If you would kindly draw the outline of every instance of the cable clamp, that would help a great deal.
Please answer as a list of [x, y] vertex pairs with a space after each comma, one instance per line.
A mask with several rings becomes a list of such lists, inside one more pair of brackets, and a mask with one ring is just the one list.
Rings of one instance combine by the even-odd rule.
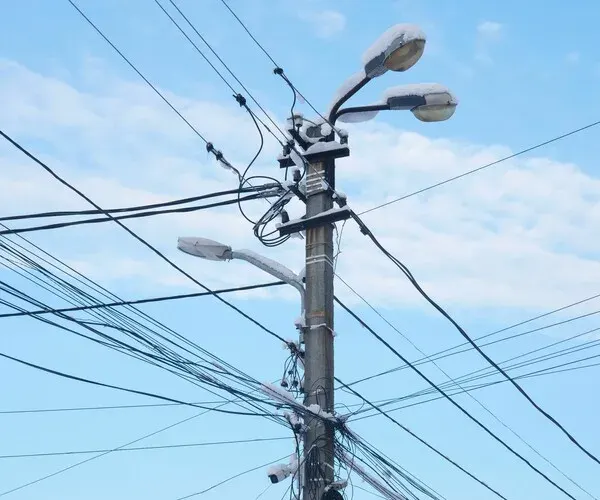
[[246, 98], [242, 95], [238, 93], [238, 94], [233, 96], [237, 102], [238, 102], [241, 107], [245, 107], [246, 105]]

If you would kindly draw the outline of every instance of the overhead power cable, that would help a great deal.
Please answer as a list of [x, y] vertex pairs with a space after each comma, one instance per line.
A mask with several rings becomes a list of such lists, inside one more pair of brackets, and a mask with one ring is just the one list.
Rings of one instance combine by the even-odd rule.
[[[49, 258], [32, 253], [36, 260], [30, 260], [24, 252], [30, 252], [27, 248], [12, 240], [2, 237], [6, 243], [0, 243], [1, 247], [8, 251], [22, 262], [41, 273], [45, 277], [58, 284], [67, 291], [77, 291], [76, 298], [80, 295], [85, 298], [84, 302], [95, 304], [100, 303], [92, 295], [61, 279], [54, 275], [40, 264], [42, 262], [74, 279], [78, 283], [90, 288], [93, 292], [110, 299], [122, 301], [123, 299], [111, 293], [102, 286], [86, 277], [68, 264], [53, 256], [22, 236], [17, 234], [17, 237]], [[247, 380], [248, 378], [244, 373], [167, 326], [134, 306], [128, 305], [124, 310], [133, 312], [137, 318], [149, 322], [151, 327], [132, 317], [112, 309], [106, 309], [108, 317], [114, 317], [120, 325], [125, 320], [130, 327], [134, 327], [139, 333], [149, 332], [154, 336], [167, 341], [172, 345], [182, 348], [186, 352], [194, 356], [198, 354], [208, 357], [208, 366], [214, 366], [225, 367], [242, 376]], [[168, 335], [172, 335], [176, 339], [183, 342], [183, 346], [165, 337], [152, 328], [157, 327]], [[32, 279], [25, 274], [31, 274], [30, 270], [24, 269], [24, 273], [11, 269], [29, 280]], [[97, 312], [92, 311], [93, 315], [103, 316], [104, 309]], [[47, 305], [42, 303], [36, 304], [44, 309], [50, 309]], [[77, 321], [65, 315], [60, 316], [71, 321]], [[191, 351], [184, 346], [189, 346], [198, 353]], [[64, 329], [64, 325], [52, 324]], [[47, 289], [53, 294], [53, 289]], [[29, 300], [21, 293], [25, 300]], [[16, 309], [24, 311], [21, 307]], [[19, 253], [18, 249], [24, 251]], [[58, 263], [61, 267], [54, 263]]]
[[[592, 340], [583, 344], [569, 347], [561, 350], [509, 365], [508, 363], [515, 360], [549, 348], [559, 344], [600, 330], [600, 328], [594, 328], [546, 346], [526, 352], [502, 361], [502, 364], [507, 371], [513, 372], [532, 365], [546, 362], [555, 359], [600, 346], [600, 340]], [[460, 376], [439, 386], [444, 389], [455, 389], [456, 385], [459, 389], [453, 394], [459, 394], [499, 384], [509, 382], [504, 378], [463, 388], [460, 383], [469, 383], [478, 381], [498, 375], [497, 371], [492, 368], [483, 368]], [[598, 363], [579, 366], [572, 365], [599, 358], [600, 354], [594, 355], [563, 362], [532, 371], [515, 375], [514, 379], [522, 379], [572, 371], [597, 366]], [[378, 402], [382, 408], [395, 403], [415, 398], [438, 392], [433, 388], [426, 388], [398, 398], [392, 398]], [[359, 410], [352, 415], [356, 415], [369, 410]], [[440, 399], [436, 397], [422, 402]]]
[[161, 252], [121, 222], [115, 219], [111, 214], [107, 213], [98, 205], [86, 195], [65, 180], [57, 174], [47, 165], [6, 134], [4, 131], [0, 130], [0, 135], [8, 141], [20, 151], [40, 166], [53, 177], [62, 184], [74, 192], [93, 206], [98, 210], [103, 211], [104, 215], [111, 219], [134, 238], [149, 249], [173, 268], [193, 282], [211, 294], [218, 300], [232, 309], [247, 319], [267, 333], [284, 343], [286, 343], [285, 339], [268, 328], [233, 304], [219, 296], [195, 278], [172, 261]]
[[83, 450], [52, 452], [46, 452], [23, 454], [0, 455], [0, 459], [11, 459], [49, 457], [70, 455], [91, 454], [114, 452], [125, 452], [138, 451], [159, 450], [183, 448], [220, 446], [227, 445], [239, 444], [260, 443], [293, 439], [290, 437], [272, 437], [270, 438], [257, 438], [237, 440], [189, 443], [154, 446], [131, 447], [115, 449]]
[[75, 381], [125, 392], [149, 397], [169, 402], [216, 412], [233, 415], [270, 417], [274, 415], [267, 413], [263, 414], [244, 412], [233, 410], [224, 410], [217, 407], [209, 408], [191, 402], [187, 402], [153, 393], [105, 383], [73, 375], [63, 372], [38, 365], [0, 352], [0, 357], [4, 358], [43, 372]]
[[[158, 429], [110, 450], [93, 456], [67, 466], [44, 476], [38, 478], [6, 491], [0, 493], [0, 497], [23, 489], [69, 471], [73, 469], [117, 451], [130, 446], [180, 425], [188, 422], [208, 413], [211, 410], [206, 410]], [[229, 402], [225, 402], [221, 406], [229, 405]]]
[[[573, 366], [569, 366], [582, 362], [600, 358], [600, 354], [582, 358], [526, 373], [515, 377], [517, 379], [525, 379], [573, 371], [600, 366], [600, 362], [592, 363], [587, 365]], [[501, 379], [476, 385], [472, 385], [459, 390], [454, 390], [450, 395], [459, 395], [464, 393], [478, 390], [500, 384], [506, 383], [507, 379]], [[402, 405], [390, 408], [386, 407], [386, 411], [390, 413], [417, 406], [445, 398], [439, 395], [431, 398]], [[365, 416], [361, 416], [351, 420], [356, 421], [375, 416], [378, 414], [372, 414]], [[381, 406], [387, 405], [391, 401], [385, 401]], [[406, 399], [411, 399], [412, 395]], [[561, 368], [568, 366], [570, 368]]]
[[[69, 412], [104, 411], [127, 409], [136, 409], [170, 407], [182, 407], [177, 403], [154, 403], [152, 404], [135, 404], [92, 406], [46, 408], [37, 408], [10, 410], [0, 410], [0, 415], [23, 414], [35, 414]], [[600, 362], [577, 366], [570, 366], [575, 364], [599, 358], [600, 354], [565, 362], [515, 376], [518, 379], [523, 379], [562, 373], [600, 366]], [[411, 399], [438, 391], [418, 391], [402, 397], [374, 401], [381, 407], [387, 407], [391, 404]], [[502, 379], [467, 387], [463, 390], [457, 390], [451, 395], [460, 394], [464, 392], [477, 390], [508, 382]], [[390, 412], [442, 399], [444, 396], [436, 396], [429, 399], [386, 410]], [[206, 406], [220, 403], [220, 401], [200, 401], [193, 404]], [[365, 403], [344, 404], [342, 408], [350, 408], [359, 406], [363, 407]], [[357, 415], [363, 412], [356, 412], [351, 415]], [[351, 384], [345, 384], [345, 387], [351, 387]], [[361, 420], [354, 418], [351, 420]]]
[[201, 201], [212, 198], [238, 194], [258, 192], [280, 188], [282, 187], [280, 183], [271, 183], [253, 187], [252, 186], [236, 189], [214, 192], [196, 196], [156, 203], [127, 207], [113, 208], [109, 208], [102, 211], [98, 210], [85, 210], [57, 211], [18, 215], [0, 217], [0, 222], [30, 219], [75, 216], [98, 215], [108, 212], [112, 214], [119, 213], [135, 212], [152, 209], [169, 207]]
[[48, 309], [40, 309], [32, 311], [28, 311], [0, 314], [0, 318], [27, 316], [73, 312], [105, 308], [109, 308], [142, 304], [201, 297], [230, 293], [276, 287], [286, 284], [283, 282], [271, 282], [267, 283], [215, 290], [212, 292], [198, 292], [194, 293], [173, 295], [126, 301], [120, 301], [64, 308]]
[[266, 56], [275, 66], [274, 73], [280, 76], [292, 89], [296, 93], [301, 97], [320, 118], [331, 126], [333, 130], [337, 130], [334, 124], [331, 123], [308, 99], [291, 81], [284, 72], [283, 68], [279, 65], [265, 48], [252, 33], [246, 25], [231, 7], [227, 1], [221, 0], [222, 3], [237, 21], [253, 41]]
[[[491, 437], [530, 468], [552, 485], [573, 500], [576, 498], [568, 492], [532, 463], [498, 436], [457, 402], [426, 375], [409, 361], [384, 339], [353, 311], [337, 298], [335, 298], [336, 303], [340, 306], [375, 337], [380, 342], [405, 363], [426, 382], [435, 389], [454, 406]], [[357, 395], [353, 389], [342, 384], [354, 394]], [[386, 413], [382, 409], [381, 413]], [[376, 410], [378, 408], [373, 405]]]
[[363, 211], [358, 214], [363, 215], [404, 200], [449, 183], [467, 176], [481, 171], [496, 165], [527, 153], [576, 134], [600, 125], [600, 120], [599, 120], [555, 137], [548, 140], [526, 148], [512, 154], [479, 167], [447, 179], [397, 198]]
[[507, 498], [489, 485], [442, 452], [416, 434], [407, 427], [392, 417], [373, 402], [371, 402], [354, 389], [346, 385], [338, 377], [334, 377], [336, 381], [353, 394], [378, 412], [417, 440], [439, 456], [491, 492], [503, 500], [507, 500]]
[[[437, 369], [449, 380], [447, 385], [456, 385], [486, 412], [539, 457], [580, 490], [593, 497], [593, 496], [572, 478], [549, 459], [545, 456], [509, 425], [505, 422], [469, 391], [465, 390], [458, 379], [454, 378], [434, 360], [431, 360]], [[342, 278], [338, 274], [334, 272], [336, 276], [340, 280], [375, 313], [389, 326], [415, 348], [423, 356], [427, 357], [424, 351], [418, 347], [415, 343], [384, 316], [366, 299], [360, 294]], [[592, 333], [588, 331], [583, 333], [586, 334]]]
[[236, 474], [221, 481], [203, 490], [185, 496], [179, 497], [175, 500], [186, 500], [193, 497], [206, 493], [224, 484], [240, 477], [247, 474], [264, 468], [275, 463], [280, 462], [288, 458], [287, 455], [260, 465]]
[[[594, 315], [599, 314], [600, 310], [594, 311], [549, 324], [538, 327], [492, 341], [480, 344], [480, 348], [511, 340], [527, 335], [570, 323]], [[598, 298], [600, 294], [598, 294], [587, 298], [548, 312], [491, 332], [475, 338], [474, 340], [481, 340], [507, 331], [550, 315]], [[417, 366], [456, 355], [472, 351], [473, 350], [468, 341], [412, 361]], [[376, 374], [356, 380], [348, 384], [351, 386], [408, 368], [408, 365], [400, 365], [400, 366], [380, 372]], [[464, 346], [468, 346], [464, 349], [459, 349]]]
[[[0, 410], [0, 414], [27, 414], [71, 412], [98, 411], [108, 410], [123, 409], [154, 408], [161, 407], [181, 407], [181, 405], [177, 403], [155, 403], [151, 404], [138, 404], [120, 405], [98, 406], [71, 407], [49, 408], [39, 408], [15, 410]], [[210, 405], [215, 405], [221, 403], [221, 401], [202, 401], [198, 402], [194, 402], [194, 404], [205, 406]]]
[[384, 248], [371, 231], [364, 223], [359, 216], [353, 213], [352, 216], [359, 226], [362, 233], [369, 237], [376, 247], [398, 267], [421, 296], [453, 325], [471, 346], [492, 366], [508, 380], [534, 408], [548, 420], [554, 424], [570, 441], [590, 458], [600, 465], [600, 460], [574, 437], [560, 422], [533, 400], [533, 398], [504, 370], [489, 356], [482, 350], [479, 346], [455, 320], [435, 301], [424, 291], [407, 267]]
[[246, 196], [199, 206], [147, 211], [124, 215], [116, 216], [109, 219], [103, 217], [99, 218], [79, 220], [13, 229], [5, 230], [0, 231], [0, 236], [7, 235], [34, 232], [45, 230], [54, 230], [68, 227], [109, 222], [113, 221], [152, 217], [160, 215], [195, 212], [213, 208], [217, 208], [240, 203], [240, 202], [263, 199], [269, 196], [276, 196], [276, 194], [271, 195], [259, 194], [254, 194]]
[[[159, 357], [137, 349], [131, 353], [132, 347], [127, 344], [117, 340], [93, 328], [89, 328], [91, 323], [86, 323], [67, 316], [63, 314], [58, 316], [64, 319], [74, 322], [99, 336], [109, 342], [100, 341], [101, 344], [120, 350], [125, 349], [124, 353], [148, 362], [145, 357], [151, 356], [150, 364], [158, 366], [165, 369], [170, 372], [191, 382], [200, 387], [208, 385], [238, 396], [246, 394], [227, 385], [224, 385], [211, 375], [225, 375], [226, 378], [234, 377], [234, 381], [240, 382], [244, 385], [248, 385], [249, 377], [233, 367], [233, 371], [227, 373], [225, 367], [230, 367], [230, 365], [216, 357], [196, 344], [188, 340], [176, 332], [170, 329], [156, 320], [132, 306], [128, 306], [127, 310], [131, 309], [139, 316], [150, 321], [161, 328], [168, 334], [172, 334], [177, 338], [182, 340], [205, 355], [209, 356], [209, 358], [202, 367], [195, 363], [189, 361], [185, 358], [169, 349], [166, 345], [161, 346], [152, 340], [152, 338], [144, 334], [148, 327], [139, 322], [116, 311], [108, 310], [111, 313], [107, 316], [118, 318], [119, 323], [115, 324], [95, 323], [112, 328], [116, 328], [137, 341], [143, 340], [142, 346], [145, 348], [149, 346], [158, 353]], [[40, 319], [44, 322], [97, 342], [99, 340], [59, 324], [49, 321], [38, 316], [33, 318]], [[21, 293], [17, 290], [9, 288], [8, 292], [27, 301], [34, 305], [46, 309], [50, 308], [44, 304], [32, 300], [25, 294]], [[21, 261], [28, 262], [32, 268], [42, 271], [54, 280], [57, 279], [33, 261], [28, 261], [26, 255], [14, 253]], [[150, 334], [167, 341], [171, 344], [195, 356], [196, 354], [185, 347], [170, 340], [154, 330], [149, 329]], [[66, 290], [74, 290], [88, 297], [85, 293], [65, 282], [62, 286], [67, 285]], [[85, 277], [64, 263], [58, 261], [77, 275], [85, 279]], [[41, 249], [19, 235], [17, 236], [44, 253]], [[119, 324], [124, 324], [122, 318], [127, 320], [129, 326], [119, 327]], [[255, 388], [259, 381], [251, 380], [251, 388]], [[246, 402], [252, 406], [258, 408], [256, 402]], [[207, 391], [216, 394], [216, 393], [206, 387], [202, 387]], [[207, 370], [211, 373], [207, 375], [200, 372]], [[20, 246], [16, 242], [12, 242], [12, 246]], [[101, 290], [106, 290], [96, 284], [94, 285]], [[110, 297], [119, 298], [111, 294], [105, 294]], [[30, 270], [24, 269], [26, 273], [30, 274]], [[135, 325], [138, 325], [144, 329], [142, 331]], [[4, 244], [0, 243], [0, 246], [7, 248]], [[215, 366], [219, 367], [218, 371], [215, 371]], [[202, 384], [198, 384], [197, 380], [202, 381]], [[43, 261], [55, 266], [49, 261]], [[238, 405], [244, 407], [239, 401]], [[43, 258], [38, 256], [37, 258], [44, 260]], [[10, 244], [10, 239], [6, 241]], [[12, 307], [10, 303], [6, 305]], [[10, 250], [12, 253], [16, 250]], [[16, 309], [21, 310], [18, 306]], [[136, 332], [131, 329], [133, 327]]]
[[73, 0], [67, 0], [78, 13], [117, 53], [169, 107], [172, 111], [176, 113], [193, 132], [205, 143], [207, 151], [212, 154], [217, 160], [222, 162], [234, 171], [236, 170], [224, 157], [221, 151], [217, 150], [199, 131], [158, 89], [131, 61], [124, 53], [120, 51], [89, 17], [85, 14]]
[[[168, 0], [171, 4], [185, 21], [222, 65], [241, 87], [283, 137], [287, 142], [287, 137], [285, 133], [267, 112], [243, 83], [219, 55], [177, 4], [172, 0]], [[239, 94], [236, 90], [215, 66], [198, 46], [189, 36], [158, 0], [153, 1], [159, 6], [162, 11], [178, 29], [187, 40], [211, 67], [217, 74], [229, 89], [233, 92], [235, 97]], [[278, 142], [283, 145], [281, 141], [270, 129], [263, 121], [256, 117], [264, 128], [271, 133]], [[254, 118], [253, 113], [250, 114]]]

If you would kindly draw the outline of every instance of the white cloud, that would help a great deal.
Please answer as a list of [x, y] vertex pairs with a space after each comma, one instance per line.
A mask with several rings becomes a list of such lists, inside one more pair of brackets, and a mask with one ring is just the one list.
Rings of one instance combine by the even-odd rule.
[[480, 23], [477, 27], [477, 31], [479, 35], [486, 38], [497, 39], [502, 33], [503, 29], [503, 25], [497, 22], [489, 21], [485, 21]]
[[504, 26], [498, 22], [490, 21], [482, 21], [476, 28], [477, 33], [475, 55], [475, 60], [481, 63], [488, 64], [493, 64], [493, 59], [491, 53], [491, 47], [501, 39], [504, 31]]
[[566, 57], [566, 61], [567, 63], [575, 65], [579, 63], [581, 59], [581, 55], [580, 52], [576, 51], [571, 51], [573, 52], [568, 53]]
[[[446, 304], [463, 307], [551, 307], [596, 293], [600, 275], [600, 240], [589, 237], [600, 224], [600, 180], [581, 171], [576, 165], [530, 156], [508, 162], [364, 216], [365, 221], [388, 249], [406, 263], [431, 294]], [[8, 133], [14, 134], [60, 173], [102, 205], [124, 206], [189, 196], [235, 186], [232, 177], [207, 158], [198, 139], [185, 133], [161, 102], [148, 96], [141, 85], [124, 82], [108, 87], [102, 95], [82, 92], [62, 82], [38, 75], [14, 64], [4, 64], [0, 73], [0, 100]], [[484, 146], [427, 137], [375, 122], [351, 130], [352, 157], [339, 161], [338, 188], [348, 193], [351, 205], [357, 212], [506, 155], [511, 150], [502, 146]], [[174, 249], [177, 235], [200, 235], [260, 251], [297, 270], [303, 266], [302, 241], [294, 240], [274, 250], [259, 247], [250, 228], [233, 207], [191, 214], [165, 216], [126, 223], [212, 288], [269, 280], [255, 269], [241, 263], [215, 264], [189, 258]], [[111, 287], [118, 282], [144, 289], [144, 293], [165, 293], [164, 287], [192, 289], [192, 285], [112, 224], [76, 229], [65, 229], [42, 235], [44, 246]], [[416, 303], [419, 299], [400, 273], [348, 222], [337, 272], [375, 304], [395, 306]], [[88, 208], [31, 162], [3, 143], [0, 147], [0, 181], [3, 187], [0, 213], [7, 214], [67, 208]], [[202, 121], [217, 123], [211, 132], [217, 141], [228, 130], [247, 126], [248, 134], [239, 134], [239, 144], [228, 141], [227, 156], [240, 164], [254, 149], [251, 125], [228, 107], [173, 95]], [[272, 148], [257, 169], [272, 174]], [[337, 287], [341, 297], [351, 297], [341, 284]], [[280, 297], [283, 290], [261, 296]], [[299, 209], [290, 209], [291, 216], [299, 215]], [[294, 298], [293, 289], [283, 295]]]
[[345, 29], [346, 23], [346, 17], [341, 12], [333, 10], [321, 10], [321, 11], [302, 12], [300, 17], [311, 24], [317, 36], [321, 38], [330, 38], [340, 33]]

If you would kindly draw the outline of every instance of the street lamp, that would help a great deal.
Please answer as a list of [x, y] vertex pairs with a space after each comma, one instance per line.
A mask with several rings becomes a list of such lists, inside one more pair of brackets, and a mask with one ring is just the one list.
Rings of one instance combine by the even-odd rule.
[[426, 41], [426, 37], [423, 31], [417, 26], [408, 24], [397, 24], [386, 31], [364, 52], [362, 59], [364, 69], [351, 77], [341, 86], [331, 107], [329, 114], [329, 122], [335, 123], [335, 116], [341, 106], [367, 84], [372, 79], [382, 75], [389, 70], [400, 72], [408, 70], [419, 60], [423, 53]]
[[426, 122], [434, 122], [447, 120], [454, 114], [458, 101], [451, 91], [441, 84], [412, 84], [393, 87], [385, 91], [382, 102], [370, 105], [344, 108], [336, 113], [333, 119], [348, 123], [355, 123], [367, 121], [373, 118], [382, 110], [409, 110], [420, 120]]
[[[437, 84], [422, 84], [394, 87], [387, 90], [382, 101], [369, 105], [340, 109], [344, 104], [370, 81], [388, 71], [404, 72], [416, 64], [424, 52], [426, 36], [419, 27], [408, 24], [398, 24], [385, 31], [367, 50], [362, 57], [363, 69], [346, 80], [338, 90], [329, 111], [328, 122], [333, 126], [338, 119], [351, 124], [373, 119], [382, 110], [410, 110], [417, 119], [426, 122], [435, 122], [447, 120], [453, 115], [458, 102], [455, 96], [444, 86]], [[318, 139], [326, 136], [318, 127], [307, 127], [307, 136]], [[327, 140], [332, 140], [334, 135], [330, 134]]]
[[366, 76], [373, 78], [382, 75], [388, 70], [400, 72], [406, 71], [416, 64], [423, 54], [426, 41], [426, 34], [417, 26], [409, 24], [397, 24], [384, 32], [364, 53], [362, 59]]
[[286, 267], [275, 261], [249, 250], [234, 250], [229, 246], [206, 238], [190, 237], [178, 237], [177, 248], [184, 253], [207, 260], [220, 261], [227, 261], [235, 259], [245, 261], [288, 284], [294, 287], [299, 292], [301, 301], [301, 323], [297, 326], [304, 327], [305, 301], [305, 290], [302, 278]]

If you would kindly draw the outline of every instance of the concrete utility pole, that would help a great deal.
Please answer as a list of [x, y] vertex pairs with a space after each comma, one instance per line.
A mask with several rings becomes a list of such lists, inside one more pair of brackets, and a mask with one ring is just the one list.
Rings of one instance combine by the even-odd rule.
[[[334, 344], [333, 339], [334, 311], [333, 232], [333, 225], [329, 223], [306, 230], [306, 310], [305, 351], [305, 405], [318, 404], [322, 410], [333, 413], [334, 407]], [[307, 420], [308, 430], [305, 436], [305, 466], [303, 500], [322, 499], [325, 487], [334, 480], [334, 430], [332, 426], [321, 419], [314, 418]], [[308, 218], [331, 209], [333, 205], [332, 191], [323, 188], [323, 180], [332, 185], [334, 173], [334, 158], [309, 164], [306, 181], [307, 191], [306, 216]]]
[[[288, 130], [296, 143], [305, 151], [303, 160], [293, 160], [290, 149], [278, 159], [281, 168], [308, 166], [306, 172], [306, 214], [304, 218], [279, 224], [280, 237], [306, 231], [305, 312], [303, 329], [304, 345], [304, 406], [318, 405], [323, 412], [334, 414], [334, 314], [333, 223], [350, 218], [351, 214], [343, 196], [335, 191], [335, 159], [348, 156], [347, 133], [333, 128], [338, 120], [357, 123], [371, 119], [379, 112], [389, 110], [410, 110], [416, 118], [425, 122], [445, 121], [452, 116], [457, 105], [456, 97], [444, 86], [437, 84], [423, 84], [396, 86], [386, 90], [382, 99], [375, 104], [342, 108], [345, 103], [371, 81], [389, 71], [404, 72], [416, 64], [424, 52], [426, 36], [416, 25], [399, 24], [391, 27], [376, 40], [362, 56], [363, 69], [345, 81], [337, 93], [325, 124], [306, 121], [312, 125], [303, 130], [302, 115], [295, 115], [290, 118]], [[303, 478], [303, 500], [321, 500], [342, 497], [334, 488], [334, 424], [326, 419], [307, 416], [304, 420], [308, 427], [304, 439]], [[289, 283], [303, 293], [301, 278], [278, 263], [249, 251], [233, 251], [229, 246], [202, 238], [180, 238], [178, 248], [192, 255], [211, 260], [242, 259]], [[334, 198], [340, 208], [333, 211]], [[295, 183], [300, 182], [301, 176], [299, 172]], [[334, 142], [337, 133], [341, 143]], [[296, 185], [296, 194], [303, 199]], [[328, 485], [332, 487], [325, 496]]]

